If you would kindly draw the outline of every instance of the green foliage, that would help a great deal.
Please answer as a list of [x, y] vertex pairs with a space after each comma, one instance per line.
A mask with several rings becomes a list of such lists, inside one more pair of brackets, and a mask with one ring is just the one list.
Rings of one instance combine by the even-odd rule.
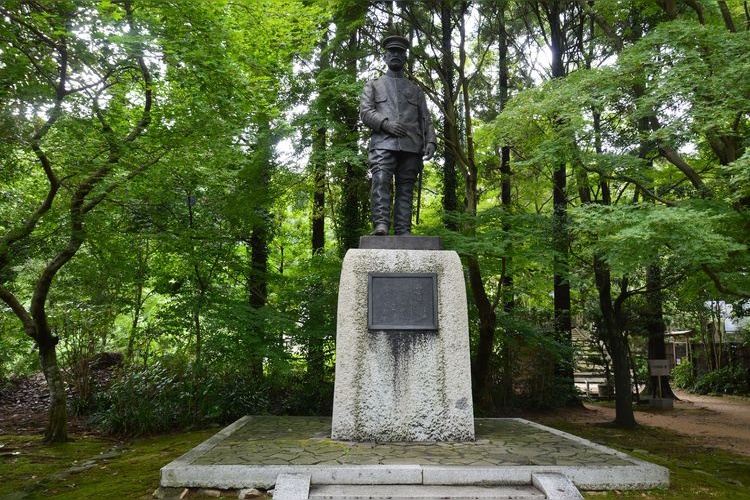
[[701, 375], [696, 379], [692, 389], [699, 394], [736, 395], [750, 395], [750, 370], [736, 365], [728, 365]]
[[684, 268], [694, 269], [706, 264], [718, 264], [727, 261], [733, 253], [747, 249], [745, 244], [738, 242], [731, 230], [740, 222], [741, 217], [729, 207], [721, 203], [700, 202], [696, 201], [672, 207], [666, 207], [647, 203], [618, 206], [584, 205], [572, 211], [572, 218], [577, 232], [583, 236], [595, 235], [593, 246], [616, 271], [625, 271], [659, 261], [669, 261]]
[[572, 348], [567, 342], [557, 340], [547, 332], [528, 330], [524, 332], [523, 341], [519, 342], [520, 338], [517, 336], [513, 339], [520, 344], [515, 347], [519, 362], [516, 377], [516, 387], [519, 392], [517, 402], [520, 407], [534, 409], [549, 409], [563, 407], [578, 398], [571, 382], [560, 375], [566, 371], [574, 369], [571, 365], [574, 358]]
[[729, 365], [697, 375], [693, 364], [689, 362], [683, 362], [672, 369], [671, 380], [677, 387], [700, 394], [725, 395], [750, 395], [750, 369], [737, 365]]
[[170, 430], [182, 425], [186, 425], [193, 421], [194, 415], [185, 411], [189, 407], [193, 396], [189, 391], [187, 385], [180, 383], [180, 379], [174, 374], [170, 374], [165, 367], [157, 364], [151, 368], [142, 370], [130, 370], [112, 384], [106, 392], [100, 393], [100, 399], [98, 403], [103, 409], [94, 416], [94, 421], [108, 432], [133, 435]]
[[672, 383], [677, 387], [683, 389], [690, 390], [694, 387], [696, 382], [695, 369], [692, 363], [687, 361], [683, 361], [672, 369], [670, 374]]
[[[59, 341], [60, 362], [77, 394], [75, 412], [96, 410], [103, 426], [119, 433], [139, 433], [232, 419], [241, 412], [324, 413], [330, 408], [339, 256], [367, 226], [366, 134], [357, 121], [357, 103], [363, 80], [382, 68], [374, 55], [385, 17], [415, 36], [410, 69], [435, 103], [437, 127], [455, 127], [459, 137], [440, 137], [440, 153], [455, 148], [468, 213], [443, 214], [443, 158], [436, 158], [425, 170], [420, 224], [414, 232], [442, 236], [445, 247], [477, 261], [484, 289], [498, 319], [491, 361], [495, 405], [551, 407], [568, 398], [552, 368], [573, 359], [573, 353], [551, 337], [553, 300], [550, 294], [555, 248], [568, 248], [572, 256], [565, 273], [573, 291], [573, 314], [584, 328], [601, 318], [591, 264], [596, 254], [609, 266], [612, 287], [622, 286], [624, 327], [639, 355], [639, 324], [633, 303], [645, 285], [645, 266], [658, 264], [669, 287], [664, 292], [675, 319], [703, 325], [702, 303], [722, 292], [750, 296], [749, 211], [750, 34], [726, 30], [717, 6], [706, 3], [703, 25], [683, 1], [667, 16], [664, 3], [600, 1], [563, 15], [581, 28], [564, 34], [567, 76], [550, 80], [534, 58], [547, 27], [531, 6], [510, 3], [504, 16], [493, 2], [452, 3], [454, 21], [479, 19], [454, 30], [455, 71], [450, 82], [439, 58], [441, 36], [436, 2], [395, 2], [386, 17], [383, 3], [349, 0], [139, 1], [131, 13], [127, 2], [89, 0], [76, 3], [2, 2], [0, 38], [11, 41], [0, 56], [0, 285], [27, 310], [43, 271], [70, 242], [72, 195], [90, 179], [100, 182], [89, 195], [78, 254], [57, 273], [41, 310]], [[37, 370], [36, 350], [11, 308], [0, 309], [0, 380]], [[128, 361], [112, 391], [95, 400], [88, 363], [92, 357], [103, 350], [122, 350]], [[561, 247], [552, 226], [551, 177], [562, 164], [566, 170], [570, 238]], [[322, 182], [325, 252], [310, 259], [311, 201], [314, 182]], [[498, 97], [501, 33], [509, 37], [510, 101]], [[33, 220], [50, 187], [43, 157], [63, 185], [48, 211]], [[51, 84], [60, 69], [60, 47], [66, 47], [69, 75], [62, 95]], [[470, 295], [471, 335], [475, 346], [479, 322], [476, 297]], [[510, 175], [499, 171], [501, 147], [511, 148]], [[29, 221], [34, 229], [10, 248], [5, 243]], [[511, 203], [500, 207], [501, 181], [511, 181]], [[156, 97], [142, 127], [146, 91]], [[444, 85], [454, 85], [451, 103], [442, 102]], [[264, 270], [256, 268], [258, 254], [267, 251]], [[445, 230], [446, 221], [462, 231]]]
[[13, 377], [26, 376], [38, 370], [38, 361], [35, 355], [33, 340], [28, 337], [19, 327], [18, 321], [6, 314], [0, 314], [0, 385]]
[[98, 409], [91, 417], [93, 423], [106, 432], [119, 435], [139, 435], [190, 429], [213, 423], [226, 424], [246, 414], [284, 414], [297, 415], [330, 414], [333, 391], [333, 383], [310, 383], [302, 375], [294, 373], [258, 380], [256, 376], [245, 369], [213, 368], [198, 370], [180, 357], [159, 361], [144, 369], [131, 368], [123, 371], [109, 387], [96, 393]]

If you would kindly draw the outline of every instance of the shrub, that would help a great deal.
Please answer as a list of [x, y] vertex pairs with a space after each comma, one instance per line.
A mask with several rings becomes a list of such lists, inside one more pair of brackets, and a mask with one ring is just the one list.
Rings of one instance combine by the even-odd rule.
[[102, 409], [93, 415], [94, 422], [108, 432], [116, 434], [133, 435], [148, 434], [185, 426], [194, 419], [188, 410], [190, 405], [188, 401], [192, 396], [184, 380], [176, 374], [170, 372], [162, 365], [157, 363], [153, 366], [142, 370], [126, 372], [110, 386], [106, 392], [98, 394], [97, 406]]
[[739, 366], [726, 366], [716, 370], [712, 371], [702, 375], [696, 380], [694, 387], [694, 391], [700, 394], [722, 394], [745, 395], [750, 394], [750, 377], [747, 371]]
[[671, 371], [671, 380], [674, 385], [679, 388], [688, 390], [692, 390], [696, 381], [693, 364], [689, 362], [683, 362], [680, 364], [675, 366]]
[[303, 415], [330, 414], [333, 389], [333, 383], [312, 384], [300, 375], [288, 374], [284, 376], [266, 377], [261, 383], [249, 372], [232, 368], [202, 370], [198, 376], [190, 363], [173, 363], [165, 360], [145, 369], [124, 372], [111, 385], [105, 393], [97, 394], [98, 411], [92, 416], [93, 423], [109, 433], [121, 435], [133, 435], [150, 434], [177, 429], [193, 428], [213, 423], [226, 424], [248, 414], [282, 414]]

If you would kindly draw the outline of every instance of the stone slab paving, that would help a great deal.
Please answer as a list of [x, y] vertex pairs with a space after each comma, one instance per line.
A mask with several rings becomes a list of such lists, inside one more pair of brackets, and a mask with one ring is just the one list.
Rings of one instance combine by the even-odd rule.
[[410, 442], [406, 443], [344, 442], [330, 440], [331, 418], [323, 417], [249, 416], [239, 420], [162, 469], [161, 487], [209, 487], [220, 488], [271, 487], [279, 473], [311, 475], [313, 484], [530, 484], [532, 473], [548, 472], [564, 474], [581, 489], [591, 490], [612, 489], [638, 489], [668, 486], [669, 470], [560, 431], [522, 419], [475, 419], [476, 440], [472, 442]]

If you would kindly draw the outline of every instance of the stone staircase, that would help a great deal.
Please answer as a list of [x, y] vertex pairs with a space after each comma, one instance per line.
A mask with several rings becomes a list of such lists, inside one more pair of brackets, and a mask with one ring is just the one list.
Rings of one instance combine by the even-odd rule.
[[604, 384], [606, 381], [604, 369], [601, 363], [601, 354], [597, 348], [593, 345], [588, 333], [574, 327], [572, 342], [576, 354], [575, 359], [574, 378], [576, 386], [586, 398], [592, 397], [608, 399], [608, 396], [599, 394], [599, 384]]
[[583, 498], [574, 484], [565, 475], [554, 473], [534, 473], [532, 477], [532, 484], [498, 485], [428, 485], [420, 484], [398, 485], [337, 485], [333, 484], [317, 485], [310, 485], [310, 476], [301, 474], [280, 474], [277, 478], [273, 496], [274, 500], [355, 500], [366, 499], [377, 500], [381, 499], [400, 500], [440, 499], [455, 500], [523, 499], [578, 500]]

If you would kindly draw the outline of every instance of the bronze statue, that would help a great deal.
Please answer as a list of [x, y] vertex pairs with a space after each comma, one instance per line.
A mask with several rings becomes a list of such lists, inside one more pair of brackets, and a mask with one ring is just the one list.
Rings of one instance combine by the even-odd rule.
[[366, 83], [360, 102], [360, 115], [362, 122], [372, 130], [368, 157], [372, 179], [371, 196], [371, 206], [374, 235], [388, 235], [390, 226], [390, 209], [391, 185], [395, 176], [395, 189], [393, 217], [395, 235], [410, 235], [414, 186], [423, 166], [423, 159], [428, 160], [433, 157], [436, 147], [436, 135], [426, 103], [424, 92], [414, 83], [404, 77], [403, 70], [406, 60], [406, 52], [409, 46], [408, 40], [400, 35], [391, 35], [384, 38], [381, 44], [385, 51], [385, 59], [388, 69], [385, 75]]

